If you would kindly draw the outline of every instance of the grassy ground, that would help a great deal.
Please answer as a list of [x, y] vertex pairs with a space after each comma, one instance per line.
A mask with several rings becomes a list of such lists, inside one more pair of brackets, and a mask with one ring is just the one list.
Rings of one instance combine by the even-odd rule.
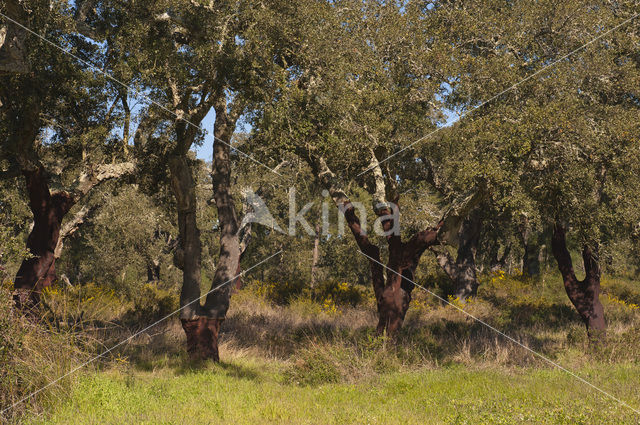
[[[476, 370], [458, 366], [383, 374], [355, 384], [339, 383], [303, 386], [292, 383], [273, 364], [261, 363], [251, 359], [235, 359], [228, 362], [195, 370], [166, 368], [150, 372], [112, 370], [85, 377], [74, 390], [70, 401], [58, 408], [51, 418], [36, 423], [59, 424], [258, 424], [268, 423], [333, 424], [353, 423], [390, 424], [404, 423], [411, 424], [638, 424], [638, 416], [628, 409], [577, 383], [573, 378], [558, 370]], [[614, 367], [600, 366], [578, 371], [584, 376], [635, 406], [640, 406], [638, 387], [640, 372], [638, 365], [618, 365]]]
[[[450, 306], [444, 305], [425, 292], [416, 291], [401, 334], [394, 343], [374, 335], [375, 310], [370, 293], [355, 307], [338, 304], [339, 292], [330, 299], [312, 301], [302, 296], [284, 306], [271, 303], [266, 289], [251, 286], [235, 295], [221, 337], [221, 364], [194, 364], [185, 359], [183, 334], [177, 320], [165, 322], [115, 351], [109, 358], [85, 370], [47, 396], [47, 403], [39, 406], [39, 416], [27, 417], [26, 424], [59, 424], [356, 423], [499, 424], [640, 424], [639, 415], [505, 339]], [[478, 298], [463, 306], [464, 310], [487, 322], [639, 410], [640, 403], [640, 286], [634, 281], [604, 280], [602, 299], [609, 323], [608, 341], [600, 347], [588, 347], [585, 330], [554, 277], [535, 283], [498, 274], [484, 277]], [[114, 321], [110, 327], [107, 319], [115, 314], [132, 315], [116, 300], [111, 303], [104, 294], [82, 293], [79, 302], [60, 303], [62, 295], [51, 296], [49, 305], [79, 305], [83, 314], [67, 312], [68, 322], [81, 327], [84, 339], [99, 341], [96, 352], [128, 337], [135, 329]], [[150, 317], [161, 313], [140, 305], [135, 308]], [[163, 291], [159, 295], [169, 309], [173, 307]], [[91, 318], [88, 324], [78, 325], [78, 316]]]

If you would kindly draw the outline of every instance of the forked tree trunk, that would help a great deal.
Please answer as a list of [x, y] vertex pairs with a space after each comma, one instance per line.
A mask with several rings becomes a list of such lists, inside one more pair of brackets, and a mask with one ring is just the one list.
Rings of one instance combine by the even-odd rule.
[[[34, 217], [34, 224], [27, 241], [27, 247], [31, 256], [23, 261], [17, 273], [14, 284], [15, 292], [14, 297], [17, 307], [36, 313], [34, 308], [38, 305], [42, 289], [50, 284], [56, 279], [55, 270], [55, 261], [59, 256], [62, 249], [61, 231], [63, 218], [75, 204], [92, 190], [96, 186], [107, 180], [121, 177], [132, 173], [135, 168], [133, 163], [102, 164], [80, 174], [73, 186], [74, 190], [70, 192], [60, 191], [51, 193], [49, 189], [48, 178], [45, 168], [37, 161], [29, 161], [22, 159], [23, 168], [29, 200], [29, 204]], [[79, 222], [72, 221], [69, 228], [64, 229], [63, 233], [74, 231], [73, 226], [80, 224], [85, 210], [80, 210]], [[23, 145], [28, 147], [29, 143], [27, 140]]]
[[585, 271], [585, 278], [581, 281], [577, 279], [574, 271], [571, 257], [566, 244], [565, 228], [556, 223], [552, 238], [552, 248], [553, 254], [557, 261], [559, 269], [562, 275], [566, 292], [570, 300], [580, 315], [585, 324], [590, 341], [594, 342], [603, 341], [606, 336], [606, 324], [603, 307], [599, 299], [601, 273], [597, 251], [586, 245], [583, 248], [582, 255]]
[[[402, 242], [399, 235], [392, 237], [389, 243], [389, 258], [386, 268], [386, 282], [381, 291], [381, 295], [378, 299], [378, 308], [379, 320], [376, 331], [381, 334], [386, 331], [392, 337], [401, 327], [410, 304], [412, 292], [415, 286], [413, 282], [416, 268], [422, 255], [427, 248], [438, 243], [438, 234], [442, 222], [437, 226], [417, 233], [406, 243]], [[387, 228], [384, 221], [383, 228]]]
[[[386, 266], [382, 263], [379, 247], [372, 243], [362, 227], [354, 207], [346, 193], [337, 185], [335, 176], [321, 156], [317, 156], [307, 147], [299, 147], [299, 155], [307, 161], [322, 185], [326, 188], [340, 211], [344, 214], [345, 220], [360, 250], [369, 260], [371, 279], [377, 303], [378, 317], [377, 334], [386, 333], [392, 337], [402, 325], [411, 300], [411, 294], [414, 287], [414, 274], [422, 255], [427, 248], [440, 243], [440, 237], [446, 237], [454, 228], [458, 229], [463, 217], [479, 202], [479, 197], [475, 195], [466, 201], [463, 208], [450, 210], [437, 225], [414, 234], [407, 242], [403, 242], [399, 234], [394, 233], [394, 219], [399, 213], [393, 214], [393, 205], [384, 201], [385, 189], [381, 168], [374, 153], [372, 156], [372, 167], [376, 188], [373, 196], [375, 213], [382, 221], [382, 228], [386, 236], [389, 252], [389, 256]], [[394, 194], [393, 199], [397, 204], [398, 196]]]
[[[218, 331], [225, 318], [228, 310], [232, 288], [240, 272], [240, 260], [242, 252], [239, 239], [239, 223], [233, 199], [231, 193], [231, 169], [230, 146], [231, 140], [235, 127], [235, 120], [229, 117], [226, 110], [226, 105], [219, 105], [216, 109], [216, 117], [214, 133], [217, 140], [221, 140], [226, 143], [215, 142], [213, 149], [212, 179], [213, 183], [213, 193], [218, 215], [220, 238], [220, 249], [217, 265], [212, 283], [212, 289], [219, 288], [208, 294], [204, 306], [204, 311], [210, 322], [216, 324]], [[218, 334], [214, 333], [212, 343], [215, 344], [217, 357]]]
[[63, 219], [74, 203], [71, 197], [66, 193], [50, 193], [46, 172], [42, 166], [34, 170], [23, 170], [29, 197], [29, 205], [34, 217], [34, 224], [27, 240], [27, 248], [31, 256], [23, 261], [16, 275], [14, 283], [14, 300], [18, 308], [35, 313], [35, 310], [39, 304], [41, 293], [44, 287], [49, 286], [55, 279], [55, 254]]
[[184, 218], [185, 232], [181, 231], [181, 240], [184, 232], [186, 237], [182, 243], [184, 247], [184, 283], [180, 307], [192, 302], [188, 308], [184, 308], [181, 313], [181, 322], [187, 338], [187, 350], [192, 359], [211, 359], [219, 362], [218, 338], [220, 327], [226, 316], [229, 306], [230, 294], [240, 270], [240, 259], [242, 252], [239, 240], [239, 224], [231, 192], [231, 173], [230, 144], [236, 120], [229, 117], [226, 111], [226, 104], [216, 106], [216, 116], [214, 134], [216, 141], [213, 147], [212, 177], [215, 203], [217, 208], [220, 233], [220, 250], [212, 285], [203, 305], [192, 300], [200, 299], [200, 244], [199, 235], [195, 221], [195, 187], [192, 179], [185, 178], [185, 187], [189, 186], [189, 194], [193, 193], [193, 208], [190, 202], [184, 202], [185, 206], [189, 205], [189, 213]]

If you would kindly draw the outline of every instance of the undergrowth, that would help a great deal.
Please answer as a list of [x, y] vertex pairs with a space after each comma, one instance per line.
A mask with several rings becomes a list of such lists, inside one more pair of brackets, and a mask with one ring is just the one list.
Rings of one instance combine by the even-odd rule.
[[[254, 281], [233, 293], [231, 308], [221, 330], [220, 341], [221, 359], [230, 367], [239, 359], [252, 359], [273, 365], [284, 385], [307, 387], [329, 384], [359, 384], [390, 373], [409, 373], [455, 366], [476, 370], [545, 370], [553, 368], [543, 358], [506, 339], [471, 316], [491, 325], [545, 357], [570, 369], [582, 369], [595, 364], [638, 364], [640, 357], [640, 310], [637, 303], [640, 298], [640, 287], [632, 280], [607, 278], [603, 280], [601, 297], [609, 324], [606, 344], [589, 346], [584, 326], [565, 295], [559, 278], [550, 274], [539, 281], [498, 273], [483, 276], [478, 296], [463, 304], [456, 300], [445, 303], [428, 293], [416, 288], [403, 328], [393, 339], [375, 334], [377, 320], [375, 302], [370, 289], [340, 282], [323, 282], [311, 291]], [[161, 285], [145, 284], [134, 299], [91, 284], [70, 288], [54, 287], [45, 293], [46, 319], [37, 324], [15, 316], [11, 311], [8, 285], [3, 286], [0, 325], [0, 354], [2, 358], [0, 381], [0, 402], [7, 407], [91, 357], [127, 338], [177, 308], [177, 292]], [[127, 376], [148, 371], [173, 370], [180, 374], [204, 366], [189, 362], [184, 351], [184, 336], [178, 320], [172, 316], [113, 351], [96, 366], [116, 370]], [[73, 387], [78, 374], [72, 374], [11, 411], [4, 419], [15, 422], [26, 413], [41, 413], [67, 396], [66, 390]], [[445, 296], [438, 287], [426, 280], [419, 283]]]

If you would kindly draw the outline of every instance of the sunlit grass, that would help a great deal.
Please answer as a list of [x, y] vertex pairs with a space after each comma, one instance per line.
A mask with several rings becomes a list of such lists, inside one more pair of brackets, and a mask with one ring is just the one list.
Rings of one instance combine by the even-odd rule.
[[[640, 418], [627, 408], [578, 382], [574, 378], [559, 370], [471, 369], [459, 366], [382, 374], [355, 384], [335, 383], [316, 385], [299, 385], [286, 379], [281, 371], [287, 365], [248, 358], [239, 358], [217, 365], [208, 365], [201, 369], [165, 368], [151, 372], [112, 370], [84, 377], [74, 390], [70, 401], [59, 407], [51, 417], [32, 421], [36, 424], [258, 424], [274, 423], [327, 424], [358, 423], [393, 424], [624, 424], [636, 423]], [[599, 365], [577, 372], [634, 406], [640, 406], [640, 394], [637, 390], [640, 373], [639, 365]]]
[[[360, 303], [353, 305], [354, 293], [348, 284], [331, 284], [318, 296], [278, 293], [276, 297], [255, 284], [235, 293], [221, 335], [221, 365], [188, 363], [180, 323], [174, 317], [130, 341], [77, 375], [79, 382], [56, 402], [49, 397], [44, 414], [31, 423], [73, 424], [132, 423], [158, 424], [255, 423], [305, 423], [538, 424], [605, 424], [640, 423], [632, 411], [468, 317], [463, 312], [416, 288], [412, 304], [396, 342], [375, 335], [375, 303], [365, 287]], [[635, 408], [640, 407], [640, 311], [635, 307], [640, 291], [636, 282], [619, 279], [604, 280], [602, 299], [609, 324], [607, 344], [590, 348], [584, 326], [564, 293], [561, 280], [549, 274], [539, 281], [497, 273], [483, 276], [478, 296], [463, 304], [453, 299], [453, 304], [488, 323]], [[125, 310], [112, 294], [89, 287], [46, 294], [53, 307], [73, 306], [71, 317], [106, 318]], [[127, 338], [136, 328], [118, 327], [105, 331], [104, 348]], [[172, 307], [163, 290], [152, 288], [146, 304]], [[115, 320], [133, 324], [140, 316], [126, 312]], [[150, 308], [141, 310], [151, 318], [159, 312]], [[74, 327], [83, 334], [94, 329], [90, 326]]]

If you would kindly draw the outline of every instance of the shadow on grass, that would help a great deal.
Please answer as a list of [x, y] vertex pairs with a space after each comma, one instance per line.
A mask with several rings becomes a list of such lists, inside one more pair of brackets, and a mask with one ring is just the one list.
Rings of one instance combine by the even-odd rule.
[[244, 313], [240, 313], [227, 318], [221, 329], [221, 341], [230, 340], [235, 348], [242, 349], [255, 349], [273, 356], [281, 358], [288, 358], [299, 350], [308, 346], [309, 341], [316, 341], [331, 342], [340, 341], [360, 331], [363, 327], [351, 328], [345, 323], [340, 323], [327, 320], [310, 319], [306, 320], [293, 320], [271, 315], [252, 315]]
[[[375, 310], [370, 308], [348, 309], [333, 315], [306, 310], [300, 305], [292, 307], [275, 307], [271, 305], [252, 304], [250, 300], [234, 310], [222, 324], [220, 342], [228, 354], [237, 351], [272, 359], [297, 361], [306, 356], [310, 349], [334, 350], [354, 365], [364, 359], [377, 359], [379, 347], [387, 347], [386, 351], [403, 364], [443, 364], [449, 361], [462, 362], [488, 361], [512, 365], [532, 365], [532, 354], [482, 324], [450, 308], [429, 307], [426, 314], [415, 314], [408, 316], [397, 338], [381, 341], [375, 333]], [[479, 314], [487, 323], [535, 351], [553, 359], [560, 349], [566, 348], [567, 336], [581, 321], [571, 306], [556, 300], [542, 299], [535, 294], [516, 294], [510, 297], [486, 291], [480, 297]], [[177, 375], [215, 367], [221, 372], [236, 378], [256, 380], [260, 378], [260, 370], [224, 362], [219, 365], [189, 361], [184, 350], [184, 334], [177, 321], [152, 336], [145, 337], [122, 349], [122, 353], [136, 369], [147, 371], [165, 368], [173, 369]], [[569, 344], [583, 344], [579, 338]], [[356, 360], [347, 358], [355, 356]]]
[[263, 375], [258, 371], [256, 367], [249, 366], [223, 361], [217, 363], [210, 361], [194, 361], [182, 356], [181, 360], [176, 362], [172, 368], [176, 375], [187, 375], [197, 373], [204, 371], [211, 372], [215, 374], [224, 374], [225, 376], [237, 379], [259, 382], [263, 380]]
[[504, 326], [519, 328], [530, 328], [536, 326], [542, 326], [548, 329], [555, 330], [566, 328], [572, 323], [581, 323], [580, 317], [576, 311], [572, 306], [558, 302], [542, 303], [537, 303], [530, 301], [523, 301], [519, 300], [514, 303], [514, 300], [509, 300], [503, 297], [499, 297], [493, 294], [484, 294], [483, 299], [493, 305], [499, 313], [499, 321]]

